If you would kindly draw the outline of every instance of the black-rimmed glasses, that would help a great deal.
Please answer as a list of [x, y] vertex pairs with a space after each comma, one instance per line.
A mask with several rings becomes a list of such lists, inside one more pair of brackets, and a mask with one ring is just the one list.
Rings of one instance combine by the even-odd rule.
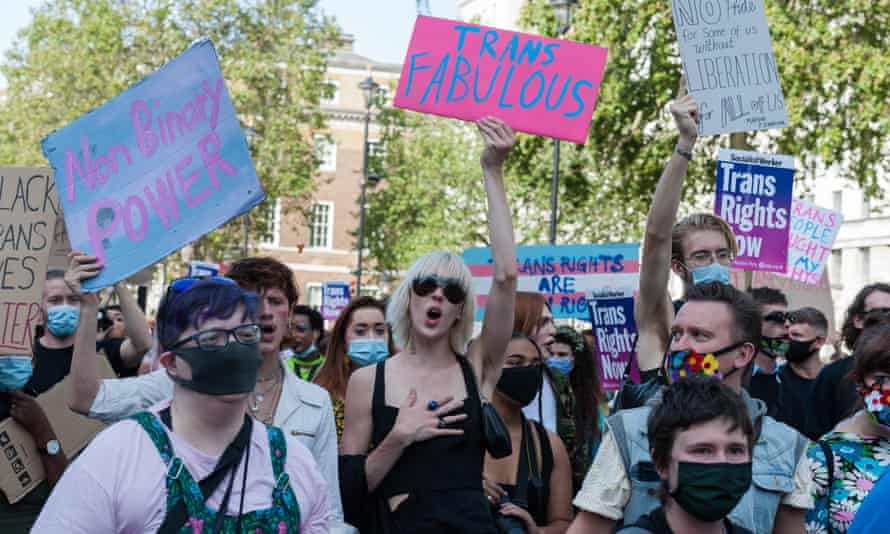
[[242, 345], [253, 345], [260, 342], [262, 335], [262, 330], [259, 324], [248, 324], [229, 329], [209, 329], [201, 331], [177, 342], [170, 347], [170, 351], [189, 342], [194, 341], [200, 349], [207, 351], [218, 351], [223, 350], [229, 345], [231, 338]]

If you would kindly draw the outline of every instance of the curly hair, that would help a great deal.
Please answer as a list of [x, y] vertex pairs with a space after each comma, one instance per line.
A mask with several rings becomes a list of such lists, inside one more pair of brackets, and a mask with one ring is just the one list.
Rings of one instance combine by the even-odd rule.
[[255, 290], [259, 293], [264, 289], [279, 289], [283, 291], [290, 307], [294, 306], [298, 302], [299, 293], [294, 281], [293, 273], [289, 267], [274, 258], [266, 257], [249, 257], [238, 260], [232, 264], [226, 276], [234, 280], [242, 287]]
[[867, 285], [860, 290], [846, 311], [844, 320], [841, 330], [841, 339], [849, 350], [855, 350], [855, 346], [862, 331], [863, 330], [855, 325], [856, 320], [863, 320], [866, 313], [865, 306], [866, 299], [873, 293], [878, 291], [890, 294], [890, 284], [882, 283], [876, 283]]

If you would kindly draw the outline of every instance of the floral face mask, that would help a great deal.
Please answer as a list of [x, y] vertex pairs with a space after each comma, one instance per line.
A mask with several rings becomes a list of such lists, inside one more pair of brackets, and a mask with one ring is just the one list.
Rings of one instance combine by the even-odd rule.
[[729, 372], [725, 377], [719, 373], [719, 366], [718, 357], [741, 346], [746, 342], [742, 341], [719, 350], [703, 354], [691, 349], [687, 350], [671, 351], [666, 354], [664, 366], [666, 375], [671, 382], [683, 377], [694, 375], [714, 376], [722, 379], [738, 369]]
[[876, 381], [870, 388], [864, 384], [859, 384], [859, 392], [865, 403], [866, 409], [873, 421], [877, 424], [890, 430], [890, 390], [884, 389], [884, 385], [890, 380], [884, 378]]

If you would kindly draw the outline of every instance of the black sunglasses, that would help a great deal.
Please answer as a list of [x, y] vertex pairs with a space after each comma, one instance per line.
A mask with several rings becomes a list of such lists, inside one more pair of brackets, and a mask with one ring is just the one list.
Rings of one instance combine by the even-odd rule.
[[787, 321], [791, 321], [791, 314], [783, 312], [777, 311], [769, 313], [763, 317], [763, 320], [766, 321], [784, 324]]
[[412, 288], [415, 294], [421, 297], [425, 297], [431, 294], [438, 288], [442, 288], [444, 295], [449, 302], [453, 304], [460, 304], [466, 297], [466, 292], [458, 280], [451, 278], [446, 278], [435, 275], [424, 275], [426, 276], [416, 278], [412, 283]]

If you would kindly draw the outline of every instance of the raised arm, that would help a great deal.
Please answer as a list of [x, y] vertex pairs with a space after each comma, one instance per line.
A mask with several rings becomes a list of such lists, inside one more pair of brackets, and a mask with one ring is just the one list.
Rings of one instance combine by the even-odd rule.
[[699, 116], [697, 104], [687, 92], [685, 76], [682, 76], [676, 100], [671, 103], [670, 109], [676, 123], [679, 136], [676, 148], [659, 180], [647, 218], [640, 271], [640, 286], [635, 311], [636, 320], [639, 330], [639, 339], [637, 351], [640, 370], [648, 370], [658, 367], [661, 355], [666, 347], [673, 313], [667, 291], [671, 265], [671, 234], [681, 198], [683, 183], [688, 172], [689, 157], [696, 141]]
[[126, 329], [127, 337], [120, 347], [120, 355], [123, 362], [127, 367], [137, 367], [141, 362], [143, 356], [151, 349], [152, 339], [147, 320], [135, 299], [124, 283], [120, 282], [114, 286], [119, 299], [121, 311]]
[[476, 124], [486, 143], [481, 158], [488, 205], [488, 224], [493, 263], [492, 283], [488, 298], [479, 342], [473, 344], [470, 357], [477, 369], [482, 368], [482, 394], [490, 398], [499, 379], [503, 363], [504, 354], [512, 333], [514, 318], [517, 272], [514, 234], [511, 215], [506, 197], [503, 178], [503, 164], [510, 150], [516, 143], [515, 135], [509, 126], [496, 118], [484, 118]]
[[95, 294], [83, 294], [81, 282], [98, 274], [103, 267], [96, 263], [97, 259], [79, 252], [71, 252], [69, 268], [65, 276], [65, 282], [74, 293], [83, 295], [80, 313], [79, 325], [75, 335], [75, 341], [70, 372], [71, 378], [71, 386], [68, 390], [68, 405], [71, 410], [86, 416], [98, 392], [100, 385], [96, 361], [97, 357], [96, 348], [98, 299]]

